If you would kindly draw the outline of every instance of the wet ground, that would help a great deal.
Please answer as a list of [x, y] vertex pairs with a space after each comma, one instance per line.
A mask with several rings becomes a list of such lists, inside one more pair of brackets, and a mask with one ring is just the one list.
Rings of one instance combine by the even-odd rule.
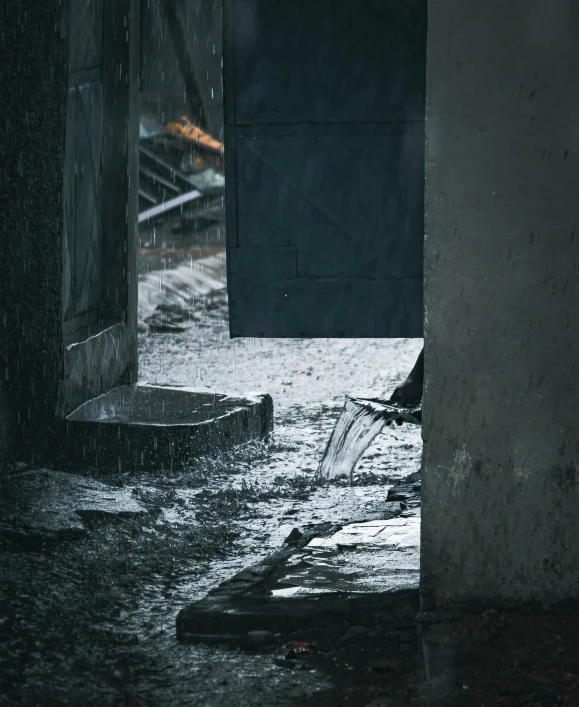
[[[88, 504], [75, 523], [76, 532], [35, 543], [1, 533], [6, 518], [0, 515], [0, 704], [18, 707], [64, 705], [237, 707], [298, 705], [312, 707], [402, 707], [413, 703], [434, 707], [579, 705], [579, 611], [488, 611], [421, 626], [422, 638], [413, 620], [394, 627], [378, 613], [362, 625], [334, 624], [297, 633], [289, 639], [318, 642], [319, 652], [295, 661], [273, 661], [271, 647], [251, 652], [215, 646], [177, 643], [175, 627], [177, 612], [226, 579], [278, 549], [293, 528], [325, 522], [341, 524], [379, 517], [390, 487], [418, 472], [421, 448], [420, 428], [407, 425], [388, 429], [376, 439], [360, 461], [351, 486], [342, 481], [320, 486], [313, 484], [314, 473], [346, 395], [389, 392], [411, 368], [422, 342], [394, 340], [228, 340], [225, 295], [219, 262], [213, 261], [208, 270], [189, 268], [197, 276], [199, 294], [191, 298], [183, 272], [170, 283], [169, 303], [187, 325], [168, 333], [140, 336], [142, 382], [182, 384], [231, 393], [265, 390], [275, 398], [275, 434], [267, 443], [251, 443], [215, 458], [200, 459], [173, 473], [110, 474], [91, 472], [97, 481], [120, 486], [119, 500], [130, 494], [134, 513], [103, 512], [103, 505]], [[149, 274], [142, 291], [151, 294], [142, 311], [141, 330], [159, 303], [152, 293], [164, 289]], [[9, 471], [16, 486], [30, 476], [26, 467], [15, 465]]]
[[[190, 308], [198, 315], [184, 331], [140, 336], [140, 380], [148, 383], [189, 385], [227, 393], [270, 392], [275, 404], [275, 433], [268, 443], [252, 443], [216, 458], [198, 459], [185, 469], [165, 474], [119, 475], [114, 472], [99, 478], [128, 489], [149, 511], [135, 516], [92, 515], [82, 519], [90, 531], [80, 538], [29, 548], [3, 540], [0, 556], [0, 705], [189, 705], [212, 706], [297, 704], [333, 688], [322, 665], [312, 671], [289, 670], [273, 663], [269, 654], [250, 654], [230, 649], [179, 644], [175, 637], [175, 618], [179, 610], [237, 571], [276, 550], [294, 527], [324, 521], [342, 523], [374, 517], [390, 487], [419, 470], [421, 448], [420, 429], [407, 425], [387, 431], [374, 442], [360, 462], [352, 486], [340, 481], [323, 487], [313, 485], [313, 476], [347, 393], [388, 393], [408, 373], [421, 347], [420, 340], [228, 340], [225, 291], [214, 288], [191, 301]], [[368, 696], [359, 694], [359, 699], [344, 704], [368, 704]]]

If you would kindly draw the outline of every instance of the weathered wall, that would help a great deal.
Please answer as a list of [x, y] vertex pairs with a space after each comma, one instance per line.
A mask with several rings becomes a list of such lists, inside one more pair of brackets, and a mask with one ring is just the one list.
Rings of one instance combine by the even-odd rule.
[[62, 201], [67, 75], [67, 53], [66, 20], [69, 4], [64, 0], [4, 0], [0, 5], [0, 241], [0, 377], [0, 447], [6, 449], [8, 436], [36, 429], [52, 414], [62, 366], [61, 305], [62, 241], [63, 214]]
[[579, 8], [574, 0], [430, 0], [427, 78], [426, 235], [425, 248], [426, 365], [422, 553], [422, 597], [425, 610], [451, 602], [534, 600], [547, 601], [579, 596], [579, 463], [579, 374], [577, 358], [579, 330]]
[[[136, 251], [137, 189], [138, 151], [139, 0], [51, 0], [42, 3], [10, 0], [0, 6], [0, 215], [0, 458], [12, 450], [25, 458], [53, 443], [49, 426], [57, 414], [69, 413], [83, 401], [120, 383], [136, 379]], [[97, 298], [98, 318], [91, 330], [63, 332], [63, 321], [70, 323], [62, 304], [72, 298], [67, 286], [65, 250], [77, 258], [78, 291], [82, 294], [86, 281], [93, 276], [102, 286]], [[69, 182], [94, 171], [104, 183], [105, 218], [101, 229], [91, 222], [91, 202], [77, 184], [73, 200]], [[114, 357], [89, 356], [101, 350], [89, 336], [115, 328]], [[78, 106], [75, 93], [97, 88], [89, 95], [103, 98], [85, 103], [84, 124], [70, 107]], [[98, 241], [99, 258], [91, 259], [92, 241]], [[75, 221], [67, 218], [73, 205], [78, 212]]]

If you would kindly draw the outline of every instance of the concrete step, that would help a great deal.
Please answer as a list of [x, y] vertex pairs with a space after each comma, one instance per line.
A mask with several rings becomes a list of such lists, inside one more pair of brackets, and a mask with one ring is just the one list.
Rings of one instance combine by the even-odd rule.
[[215, 454], [247, 441], [267, 438], [273, 428], [273, 402], [268, 394], [252, 394], [242, 397], [196, 390], [191, 388], [144, 385], [140, 386], [121, 386], [84, 404], [56, 425], [54, 459], [59, 468], [90, 467], [128, 471], [173, 469], [203, 454]]
[[[288, 635], [295, 631], [346, 623], [352, 625], [374, 623], [379, 614], [381, 623], [396, 626], [413, 622], [419, 607], [418, 597], [420, 553], [420, 507], [403, 511], [399, 507], [382, 520], [362, 521], [336, 527], [327, 523], [308, 527], [302, 532], [295, 528], [281, 549], [261, 562], [244, 570], [209, 592], [207, 596], [183, 609], [177, 617], [177, 637], [181, 640], [251, 647], [255, 632], [264, 632], [270, 635]], [[419, 504], [418, 484], [395, 487], [405, 496], [409, 506], [411, 500]]]

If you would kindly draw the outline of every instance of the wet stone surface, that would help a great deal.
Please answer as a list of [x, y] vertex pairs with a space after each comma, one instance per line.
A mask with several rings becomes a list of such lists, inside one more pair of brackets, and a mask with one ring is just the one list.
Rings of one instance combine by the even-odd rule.
[[70, 539], [84, 535], [94, 520], [112, 521], [118, 518], [144, 514], [158, 510], [139, 502], [129, 487], [115, 487], [87, 477], [44, 469], [14, 472], [2, 478], [0, 486], [0, 537], [6, 543], [21, 544], [40, 543]]
[[192, 425], [210, 421], [217, 417], [228, 414], [251, 403], [250, 399], [229, 396], [223, 393], [200, 391], [184, 388], [153, 386], [120, 386], [80, 407], [66, 419], [70, 422], [92, 422], [96, 423], [161, 426]]
[[[247, 444], [214, 457], [203, 457], [181, 470], [159, 472], [145, 469], [139, 473], [88, 471], [97, 481], [130, 490], [134, 500], [154, 512], [126, 515], [115, 521], [95, 517], [82, 537], [35, 550], [12, 547], [3, 542], [0, 557], [0, 695], [1, 705], [197, 705], [204, 707], [307, 704], [326, 697], [343, 676], [351, 676], [354, 671], [331, 668], [330, 656], [352, 647], [337, 640], [349, 629], [342, 624], [326, 636], [309, 636], [321, 642], [328, 664], [313, 666], [314, 670], [297, 671], [274, 664], [270, 649], [251, 652], [220, 646], [181, 644], [175, 638], [175, 621], [179, 610], [229, 578], [279, 549], [293, 529], [325, 522], [338, 525], [375, 519], [401, 505], [388, 499], [388, 489], [419, 470], [421, 447], [420, 428], [408, 425], [386, 431], [375, 440], [359, 462], [351, 485], [344, 480], [321, 486], [313, 484], [315, 472], [346, 395], [390, 391], [405, 377], [422, 345], [420, 340], [229, 340], [225, 317], [204, 317], [205, 326], [194, 326], [183, 332], [140, 337], [140, 374], [142, 383], [191, 386], [243, 395], [258, 389], [272, 394], [275, 408], [275, 428], [272, 440]], [[385, 630], [373, 624], [370, 639], [377, 646], [385, 643]], [[329, 701], [325, 704], [366, 704], [378, 694], [361, 693], [358, 702]], [[385, 685], [388, 673], [372, 672], [372, 680]], [[376, 661], [395, 658], [377, 654]]]
[[204, 454], [213, 454], [253, 440], [266, 439], [273, 429], [273, 404], [270, 395], [258, 393], [242, 396], [175, 386], [128, 385], [118, 387], [84, 404], [62, 421], [60, 433], [55, 435], [56, 454], [53, 463], [66, 467], [91, 464], [105, 470], [116, 469], [137, 471], [182, 467], [191, 464], [192, 460]]

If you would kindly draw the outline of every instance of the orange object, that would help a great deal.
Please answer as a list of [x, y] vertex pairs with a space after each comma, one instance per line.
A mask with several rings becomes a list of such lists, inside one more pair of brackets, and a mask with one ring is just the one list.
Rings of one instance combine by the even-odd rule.
[[224, 149], [223, 144], [201, 129], [192, 123], [186, 116], [182, 116], [179, 121], [167, 122], [166, 127], [173, 135], [177, 135], [191, 142], [212, 152], [223, 155]]

